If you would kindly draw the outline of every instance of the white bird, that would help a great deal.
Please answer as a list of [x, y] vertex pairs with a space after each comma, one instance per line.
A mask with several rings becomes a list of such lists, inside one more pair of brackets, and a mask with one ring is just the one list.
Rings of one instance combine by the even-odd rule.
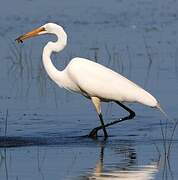
[[[47, 43], [43, 50], [43, 55], [42, 55], [44, 67], [51, 79], [59, 86], [71, 91], [79, 93], [92, 101], [101, 122], [101, 126], [95, 128], [90, 132], [89, 137], [96, 138], [98, 130], [103, 129], [104, 137], [107, 138], [108, 136], [106, 129], [106, 127], [125, 120], [134, 118], [135, 114], [136, 113], [122, 103], [123, 102], [135, 102], [143, 104], [148, 106], [157, 108], [161, 111], [160, 105], [156, 99], [148, 92], [136, 84], [114, 71], [100, 64], [94, 62], [90, 60], [84, 58], [76, 57], [71, 60], [64, 70], [60, 71], [54, 66], [52, 62], [50, 57], [53, 52], [59, 52], [63, 50], [67, 44], [67, 34], [62, 27], [54, 23], [48, 23], [40, 27], [17, 38], [17, 42], [22, 42], [26, 39], [32, 37], [44, 34], [53, 34], [57, 36], [57, 41], [53, 42], [51, 41]], [[108, 102], [113, 101], [129, 112], [129, 116], [128, 116], [107, 124], [104, 123], [101, 111], [101, 102]]]

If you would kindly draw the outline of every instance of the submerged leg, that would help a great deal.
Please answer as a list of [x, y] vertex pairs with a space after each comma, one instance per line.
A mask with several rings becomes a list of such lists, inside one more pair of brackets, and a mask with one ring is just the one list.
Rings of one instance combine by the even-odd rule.
[[[105, 128], [117, 123], [119, 123], [126, 120], [133, 119], [135, 116], [135, 112], [123, 104], [118, 101], [115, 101], [115, 102], [127, 111], [129, 112], [129, 115], [125, 117], [121, 118], [110, 123], [104, 125]], [[97, 134], [98, 130], [103, 129], [103, 126], [99, 126], [95, 128], [89, 133], [96, 136], [97, 136]]]
[[[103, 118], [101, 112], [101, 103], [100, 99], [96, 97], [92, 97], [91, 99], [95, 107], [97, 113], [99, 117], [101, 124], [100, 129], [103, 129], [103, 132], [106, 139], [108, 136], [107, 132], [105, 127], [106, 127], [104, 124]], [[89, 135], [89, 137], [94, 138], [98, 137], [97, 136], [97, 131], [95, 132], [96, 131], [91, 131]]]

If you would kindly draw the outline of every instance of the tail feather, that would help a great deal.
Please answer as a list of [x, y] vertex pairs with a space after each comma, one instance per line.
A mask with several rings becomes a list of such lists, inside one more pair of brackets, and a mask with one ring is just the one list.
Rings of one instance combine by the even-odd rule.
[[167, 114], [162, 108], [160, 105], [160, 103], [157, 103], [156, 107], [167, 119], [171, 119], [170, 118]]

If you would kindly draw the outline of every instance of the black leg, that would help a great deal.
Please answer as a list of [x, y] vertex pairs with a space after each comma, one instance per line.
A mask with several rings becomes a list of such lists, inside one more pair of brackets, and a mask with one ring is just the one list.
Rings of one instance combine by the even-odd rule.
[[[118, 123], [122, 122], [126, 120], [133, 119], [135, 116], [135, 112], [133, 111], [129, 108], [123, 104], [118, 101], [115, 101], [115, 102], [127, 111], [129, 112], [129, 115], [123, 118], [121, 118], [110, 123], [104, 125], [104, 122], [102, 125], [95, 128], [90, 132], [89, 137], [96, 138], [97, 136], [97, 134], [98, 130], [103, 129], [104, 132], [104, 128], [106, 130], [105, 128], [115, 124]], [[103, 122], [103, 120], [101, 120], [102, 118], [102, 114], [100, 120], [102, 121], [100, 122]]]
[[99, 116], [101, 124], [104, 134], [105, 138], [109, 137], [108, 136], [104, 123], [103, 118], [101, 113], [100, 112]]
[[89, 137], [94, 138], [94, 139], [97, 138], [97, 132], [99, 129], [97, 128], [101, 127], [99, 128], [102, 129], [103, 129], [105, 140], [108, 136], [105, 126], [106, 127], [103, 120], [102, 114], [100, 112], [99, 117], [101, 124], [101, 126], [100, 126], [96, 128], [95, 128], [89, 133]]

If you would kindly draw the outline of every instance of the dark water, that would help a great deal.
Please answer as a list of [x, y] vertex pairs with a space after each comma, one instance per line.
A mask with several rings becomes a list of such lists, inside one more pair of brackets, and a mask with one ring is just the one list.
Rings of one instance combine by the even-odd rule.
[[[50, 1], [44, 0], [18, 0], [14, 1], [6, 0], [1, 3], [0, 10], [0, 19], [1, 23], [0, 34], [1, 47], [0, 52], [1, 63], [0, 70], [0, 179], [16, 180], [27, 179], [34, 180], [38, 179], [69, 180], [74, 179], [78, 180], [83, 179], [111, 180], [116, 179], [140, 180], [153, 179], [178, 179], [177, 154], [178, 150], [177, 128], [173, 140], [171, 136], [175, 125], [175, 121], [167, 121], [163, 115], [154, 109], [136, 104], [129, 105], [138, 115], [132, 120], [109, 128], [108, 132], [110, 136], [107, 142], [103, 140], [101, 134], [98, 140], [92, 140], [86, 137], [90, 130], [99, 124], [95, 111], [90, 102], [82, 97], [59, 88], [49, 79], [44, 71], [41, 60], [42, 48], [51, 37], [45, 36], [32, 39], [20, 45], [15, 43], [14, 39], [23, 33], [48, 22], [56, 22], [64, 27], [68, 35], [68, 45], [64, 51], [59, 54], [54, 54], [52, 58], [56, 66], [62, 70], [71, 58], [78, 56], [92, 59], [113, 69], [137, 83], [149, 91], [160, 100], [161, 105], [172, 119], [177, 119], [178, 95], [178, 45], [177, 41], [178, 35], [178, 2], [174, 0], [163, 1], [159, 0], [127, 0], [111, 0], [85, 1], [81, 0], [71, 1], [54, 0]], [[103, 104], [102, 110], [106, 122], [125, 115], [124, 111], [114, 104]]]

